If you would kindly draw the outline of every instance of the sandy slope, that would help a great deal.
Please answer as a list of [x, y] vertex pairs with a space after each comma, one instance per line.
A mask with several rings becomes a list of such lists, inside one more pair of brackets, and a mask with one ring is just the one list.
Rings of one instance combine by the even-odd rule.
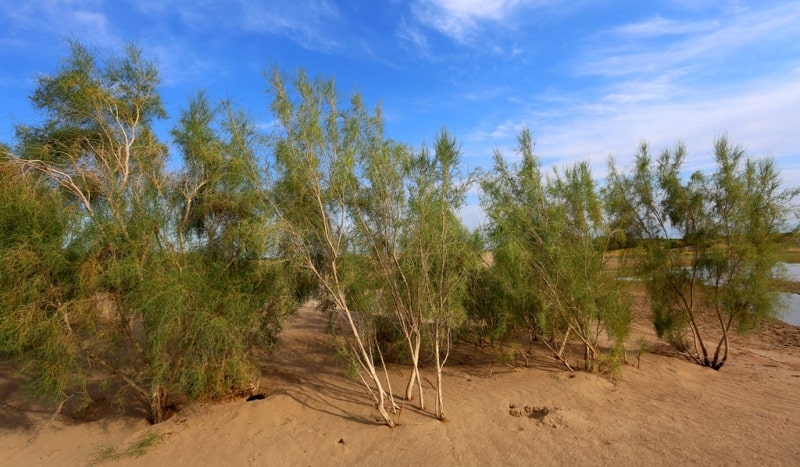
[[[304, 307], [283, 334], [280, 350], [264, 367], [265, 400], [246, 402], [242, 400], [187, 408], [160, 425], [150, 426], [140, 418], [109, 414], [97, 421], [78, 423], [63, 414], [52, 418], [52, 410], [26, 404], [8, 363], [0, 371], [0, 465], [89, 465], [104, 447], [128, 448], [148, 437], [159, 440], [140, 457], [123, 457], [109, 465], [416, 465], [609, 465], [613, 464], [800, 465], [800, 329], [773, 321], [758, 335], [736, 341], [730, 362], [719, 372], [705, 369], [672, 355], [650, 352], [641, 356], [640, 367], [626, 365], [618, 382], [585, 373], [569, 374], [538, 349], [529, 357], [531, 368], [515, 368], [491, 363], [491, 359], [455, 355], [445, 377], [447, 422], [442, 423], [415, 409], [416, 401], [405, 404], [398, 429], [376, 425], [374, 409], [361, 386], [347, 379], [334, 363], [324, 321], [312, 310]], [[394, 389], [401, 387], [405, 368], [392, 369]], [[638, 322], [634, 331], [647, 336], [647, 325]]]

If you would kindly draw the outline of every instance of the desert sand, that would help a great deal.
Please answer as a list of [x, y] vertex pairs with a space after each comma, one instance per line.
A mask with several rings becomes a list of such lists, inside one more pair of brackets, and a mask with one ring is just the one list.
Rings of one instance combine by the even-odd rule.
[[[720, 372], [703, 368], [682, 358], [656, 339], [643, 316], [635, 320], [631, 342], [647, 341], [648, 352], [629, 351], [629, 362], [615, 378], [581, 372], [570, 373], [536, 345], [528, 356], [529, 368], [519, 359], [516, 366], [498, 363], [491, 351], [454, 353], [445, 372], [445, 423], [416, 408], [417, 401], [404, 402], [398, 428], [390, 429], [376, 423], [376, 412], [361, 383], [349, 379], [333, 357], [331, 337], [325, 333], [326, 321], [311, 307], [303, 307], [283, 331], [279, 348], [263, 365], [262, 400], [246, 401], [242, 398], [224, 402], [186, 406], [164, 423], [150, 426], [139, 412], [121, 414], [99, 402], [91, 421], [79, 420], [55, 408], [32, 403], [23, 396], [22, 381], [8, 361], [0, 367], [0, 466], [60, 465], [299, 465], [700, 465], [800, 465], [800, 328], [772, 320], [757, 334], [734, 339], [730, 360]], [[401, 388], [409, 368], [400, 365], [390, 368], [395, 391]], [[426, 396], [432, 405], [434, 393], [428, 382]]]

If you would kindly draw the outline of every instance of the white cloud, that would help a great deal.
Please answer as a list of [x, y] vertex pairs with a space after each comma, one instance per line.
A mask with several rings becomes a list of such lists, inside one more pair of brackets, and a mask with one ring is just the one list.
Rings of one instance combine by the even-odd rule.
[[181, 7], [180, 3], [174, 1], [169, 3], [162, 0], [136, 0], [132, 3], [132, 7], [138, 11], [147, 14], [163, 14], [171, 10], [174, 10]]
[[[588, 160], [595, 179], [604, 179], [607, 173], [609, 157], [613, 156], [620, 169], [630, 169], [641, 140], [647, 140], [654, 155], [680, 141], [685, 142], [688, 152], [685, 169], [709, 171], [714, 169], [713, 140], [726, 133], [732, 143], [741, 145], [751, 157], [773, 156], [787, 187], [800, 187], [800, 136], [797, 132], [796, 122], [800, 121], [800, 84], [794, 75], [717, 88], [713, 90], [705, 89], [688, 93], [680, 99], [645, 103], [636, 100], [608, 103], [603, 95], [587, 102], [585, 97], [574, 97], [572, 103], [566, 104], [562, 95], [559, 99], [560, 111], [546, 110], [516, 115], [477, 129], [463, 139], [463, 150], [470, 160], [486, 168], [491, 166], [492, 148], [497, 148], [508, 161], [517, 161], [516, 137], [524, 126], [529, 128], [535, 140], [535, 151], [546, 168], [561, 167]], [[469, 206], [462, 214], [462, 218], [471, 228], [486, 219], [478, 206]], [[551, 95], [541, 100], [533, 98], [534, 103], [549, 100]]]
[[412, 44], [420, 54], [426, 57], [430, 55], [430, 47], [428, 41], [427, 36], [417, 28], [411, 25], [403, 18], [401, 20], [396, 33], [397, 37]]
[[496, 99], [508, 90], [508, 86], [499, 86], [493, 85], [485, 87], [473, 89], [467, 92], [461, 93], [458, 98], [470, 101], [484, 101]]
[[240, 4], [242, 11], [242, 25], [246, 30], [283, 35], [293, 40], [305, 48], [311, 50], [330, 51], [342, 46], [334, 35], [329, 33], [333, 26], [342, 19], [337, 6], [327, 0], [303, 0], [291, 2], [267, 3], [246, 1], [242, 0]]
[[240, 32], [264, 33], [284, 37], [309, 50], [322, 51], [330, 51], [343, 46], [338, 33], [345, 19], [334, 2], [327, 0], [283, 0], [266, 2], [247, 0], [235, 0], [224, 2], [209, 0], [173, 0], [169, 2], [154, 0], [131, 1], [133, 8], [157, 21], [167, 16], [177, 17], [188, 28], [204, 34], [210, 31], [218, 31], [223, 35], [225, 29]]
[[719, 20], [681, 23], [659, 17], [610, 29], [607, 33], [613, 42], [592, 49], [587, 60], [576, 68], [580, 74], [599, 75], [605, 80], [595, 80], [578, 94], [573, 95], [571, 104], [558, 104], [565, 110], [563, 115], [542, 117], [528, 113], [528, 125], [541, 142], [540, 150], [562, 161], [591, 157], [595, 169], [604, 174], [607, 155], [613, 154], [622, 161], [630, 160], [641, 138], [646, 138], [658, 149], [673, 144], [678, 139], [683, 140], [692, 154], [686, 162], [698, 169], [709, 165], [712, 140], [724, 132], [747, 148], [752, 155], [774, 154], [785, 162], [789, 171], [800, 169], [800, 141], [794, 122], [800, 121], [800, 85], [797, 74], [790, 72], [797, 60], [778, 60], [784, 65], [773, 68], [762, 64], [769, 60], [769, 54], [795, 56], [799, 49], [800, 31], [792, 25], [800, 23], [800, 3], [758, 11], [739, 9], [729, 16], [722, 16]]
[[484, 23], [498, 23], [508, 20], [512, 12], [520, 6], [525, 5], [547, 3], [542, 1], [520, 0], [501, 0], [495, 1], [473, 0], [419, 0], [412, 5], [412, 10], [420, 22], [459, 42], [466, 42]]
[[718, 21], [695, 22], [681, 22], [667, 19], [657, 16], [651, 19], [639, 22], [626, 24], [613, 29], [612, 32], [621, 36], [630, 37], [654, 37], [664, 35], [672, 35], [695, 34], [703, 32], [710, 31], [719, 27]]
[[224, 64], [210, 57], [199, 55], [195, 46], [187, 44], [179, 38], [171, 37], [167, 42], [164, 35], [157, 38], [148, 38], [144, 40], [142, 45], [147, 58], [151, 58], [158, 66], [162, 82], [167, 88], [182, 84], [193, 83], [203, 86], [210, 86], [212, 79], [225, 73]]
[[[779, 45], [796, 43], [800, 38], [796, 25], [800, 23], [800, 3], [756, 12], [744, 11], [714, 22], [696, 22], [684, 23], [658, 18], [614, 28], [607, 33], [610, 41], [603, 45], [590, 47], [588, 59], [577, 65], [577, 72], [589, 75], [618, 76], [645, 73], [661, 73], [678, 68], [706, 66], [708, 63], [728, 59], [746, 47], [759, 46], [769, 43]], [[653, 38], [665, 39], [673, 35], [679, 36], [674, 40], [653, 42], [642, 39]], [[602, 36], [593, 38], [593, 42], [602, 41]]]
[[[102, 12], [103, 2], [99, 0], [40, 0], [42, 1], [19, 2], [12, 8], [0, 8], [0, 17], [8, 17], [10, 26], [4, 32], [3, 43], [18, 47], [29, 47], [33, 44], [41, 45], [52, 42], [54, 38], [69, 38], [79, 36], [82, 42], [88, 45], [118, 46], [122, 41], [109, 25], [108, 17]], [[36, 30], [36, 35], [30, 32]], [[45, 36], [41, 36], [44, 30]]]
[[796, 75], [771, 77], [730, 85], [696, 89], [684, 89], [665, 100], [618, 99], [603, 95], [593, 98], [575, 95], [569, 103], [563, 95], [556, 97], [557, 107], [552, 107], [553, 95], [531, 96], [529, 109], [513, 115], [504, 114], [501, 120], [488, 119], [464, 138], [464, 151], [471, 159], [486, 167], [490, 164], [491, 149], [498, 146], [505, 157], [513, 160], [517, 136], [521, 128], [528, 127], [536, 141], [536, 152], [547, 165], [560, 165], [588, 159], [597, 178], [606, 177], [608, 157], [613, 155], [624, 168], [630, 164], [641, 140], [648, 140], [654, 152], [673, 145], [679, 140], [685, 142], [689, 151], [686, 168], [693, 170], [710, 168], [713, 162], [711, 151], [714, 138], [727, 133], [731, 141], [742, 145], [751, 156], [773, 155], [786, 175], [786, 181], [797, 184], [795, 176], [800, 172], [800, 136], [797, 132], [796, 122], [800, 121], [800, 85]]
[[712, 94], [688, 96], [684, 99], [652, 105], [626, 104], [598, 113], [590, 106], [574, 107], [575, 116], [553, 124], [533, 119], [528, 123], [540, 143], [539, 148], [542, 154], [564, 161], [574, 161], [589, 157], [596, 172], [603, 176], [608, 155], [614, 155], [622, 163], [630, 161], [641, 139], [648, 139], [655, 150], [672, 145], [678, 139], [685, 142], [690, 152], [686, 165], [691, 169], [699, 169], [709, 165], [711, 144], [714, 138], [727, 132], [733, 142], [741, 143], [752, 156], [771, 154], [781, 157], [790, 157], [788, 169], [800, 168], [800, 138], [797, 134], [795, 122], [800, 121], [800, 87], [794, 79], [780, 82], [766, 81], [751, 86], [722, 89]]
[[78, 10], [71, 14], [72, 17], [70, 34], [76, 34], [80, 33], [83, 41], [88, 41], [106, 47], [114, 47], [118, 46], [122, 43], [122, 39], [112, 32], [109, 26], [109, 22], [105, 14], [94, 11], [82, 10]]
[[680, 96], [681, 90], [676, 81], [685, 74], [685, 70], [676, 70], [657, 77], [650, 80], [639, 80], [637, 79], [618, 82], [611, 85], [607, 93], [602, 96], [600, 105], [615, 107], [613, 106], [643, 103], [641, 104], [664, 101]]
[[515, 121], [508, 119], [496, 125], [486, 136], [494, 140], [500, 140], [512, 138], [515, 138], [525, 126], [524, 122]]

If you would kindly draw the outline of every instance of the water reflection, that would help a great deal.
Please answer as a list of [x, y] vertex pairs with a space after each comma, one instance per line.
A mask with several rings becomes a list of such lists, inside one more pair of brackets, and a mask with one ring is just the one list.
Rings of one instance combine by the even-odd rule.
[[781, 317], [783, 321], [796, 326], [800, 326], [800, 295], [791, 293], [782, 294], [786, 300], [787, 309], [783, 313]]
[[[791, 293], [785, 293], [784, 296], [786, 308], [782, 315], [781, 319], [788, 323], [796, 326], [800, 326], [800, 295]], [[796, 263], [784, 263], [786, 275], [788, 280], [800, 282], [800, 264]]]
[[[780, 311], [779, 316], [783, 321], [796, 326], [800, 326], [800, 295], [792, 293], [782, 293], [786, 307], [785, 309]], [[786, 279], [791, 281], [800, 282], [800, 263], [783, 263], [784, 271], [786, 275]], [[635, 281], [640, 279], [633, 277], [619, 277], [618, 280], [629, 281]]]
[[800, 264], [796, 263], [785, 263], [782, 265], [786, 268], [787, 278], [788, 280], [800, 282]]

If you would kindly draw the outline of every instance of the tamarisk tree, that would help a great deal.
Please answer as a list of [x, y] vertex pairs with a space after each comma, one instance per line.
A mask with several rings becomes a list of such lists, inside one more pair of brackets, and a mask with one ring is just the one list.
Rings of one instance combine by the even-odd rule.
[[361, 370], [361, 378], [373, 398], [384, 423], [392, 427], [396, 422], [392, 412], [397, 410], [376, 328], [383, 324], [400, 330], [408, 347], [412, 368], [404, 397], [411, 399], [416, 385], [421, 409], [425, 406], [419, 365], [427, 342], [437, 367], [436, 418], [443, 419], [442, 373], [450, 347], [452, 330], [463, 318], [464, 277], [475, 255], [466, 249], [469, 237], [456, 215], [464, 199], [467, 183], [458, 178], [459, 155], [455, 140], [443, 132], [437, 139], [433, 154], [424, 148], [417, 153], [384, 137], [380, 113], [369, 114], [356, 94], [346, 109], [339, 108], [333, 81], [311, 81], [301, 71], [294, 81], [295, 94], [291, 94], [277, 70], [269, 77], [273, 91], [272, 109], [281, 127], [274, 141], [275, 168], [271, 199], [284, 228], [285, 251], [294, 262], [309, 271], [317, 279], [324, 303], [344, 322], [352, 353]]
[[23, 170], [20, 166], [9, 161], [10, 148], [0, 147], [0, 239], [0, 261], [3, 266], [0, 270], [0, 353], [21, 359], [24, 367], [33, 377], [31, 387], [33, 394], [56, 399], [64, 397], [63, 389], [70, 384], [73, 352], [72, 344], [63, 331], [63, 323], [59, 308], [73, 296], [76, 267], [69, 257], [74, 253], [63, 247], [70, 230], [79, 220], [75, 212], [59, 191], [43, 183], [37, 173]]
[[[4, 269], [1, 334], [17, 336], [9, 350], [25, 362], [42, 393], [64, 399], [81, 392], [89, 402], [88, 383], [102, 373], [113, 383], [105, 387], [122, 387], [116, 395], [120, 402], [136, 401], [145, 405], [153, 422], [163, 421], [175, 401], [225, 396], [252, 387], [258, 375], [247, 352], [273, 340], [278, 319], [292, 304], [281, 271], [263, 260], [270, 248], [265, 236], [266, 210], [253, 156], [252, 127], [235, 112], [228, 112], [220, 125], [215, 127], [216, 112], [204, 112], [202, 99], [191, 106], [174, 133], [188, 169], [178, 177], [166, 172], [167, 147], [156, 138], [152, 125], [165, 114], [158, 91], [158, 69], [132, 45], [121, 55], [102, 60], [79, 44], [71, 43], [71, 53], [55, 75], [42, 77], [31, 101], [45, 116], [40, 126], [19, 126], [16, 151], [4, 150], [6, 163], [14, 169], [5, 173], [24, 189], [3, 215], [3, 224], [39, 197], [44, 200], [41, 213], [14, 227], [13, 242], [3, 246], [3, 254], [15, 259]], [[38, 284], [28, 290], [47, 293], [23, 295], [24, 287], [13, 278], [27, 278]], [[273, 293], [289, 298], [275, 300]], [[33, 252], [42, 257], [32, 262]]]
[[144, 358], [144, 352], [119, 352], [119, 344], [139, 350], [141, 330], [130, 307], [124, 303], [124, 297], [159, 239], [160, 214], [154, 201], [164, 186], [163, 169], [166, 151], [152, 131], [152, 123], [165, 115], [156, 87], [159, 81], [156, 67], [142, 59], [139, 49], [129, 47], [123, 57], [110, 59], [101, 64], [92, 53], [79, 44], [72, 43], [70, 56], [56, 75], [42, 77], [32, 99], [36, 108], [44, 112], [46, 117], [41, 127], [21, 126], [17, 128], [18, 152], [9, 160], [23, 170], [38, 172], [46, 185], [59, 189], [80, 220], [65, 236], [75, 276], [69, 279], [69, 293], [57, 302], [39, 310], [35, 318], [41, 322], [53, 321], [63, 330], [62, 334], [48, 334], [51, 342], [67, 342], [57, 356], [50, 354], [37, 361], [38, 366], [50, 373], [63, 372], [50, 387], [52, 394], [64, 393], [72, 383], [79, 387], [86, 375], [78, 362], [85, 359], [118, 377], [151, 406], [153, 419], [159, 421], [164, 405], [164, 387], [155, 379], [147, 383], [135, 373], [143, 367], [131, 360]]
[[508, 313], [518, 317], [518, 322], [525, 322], [533, 334], [538, 335], [564, 365], [571, 370], [566, 351], [568, 342], [576, 338], [584, 347], [584, 367], [588, 370], [596, 369], [598, 361], [604, 358], [598, 347], [599, 337], [605, 331], [616, 343], [611, 358], [614, 362], [624, 356], [624, 341], [627, 336], [630, 318], [627, 303], [617, 284], [604, 274], [604, 248], [597, 242], [608, 237], [599, 196], [587, 164], [581, 163], [548, 177], [542, 175], [539, 161], [533, 152], [532, 137], [527, 129], [519, 135], [519, 152], [522, 158], [518, 166], [509, 167], [498, 152], [495, 156], [495, 167], [481, 182], [484, 193], [483, 204], [489, 218], [489, 238], [494, 254], [494, 264], [491, 270], [501, 288], [502, 299], [496, 304], [512, 308]]
[[[612, 161], [607, 192], [608, 208], [616, 228], [625, 232], [637, 233], [639, 246], [636, 258], [640, 275], [645, 280], [653, 311], [653, 323], [658, 334], [700, 365], [719, 370], [729, 358], [730, 333], [736, 330], [743, 332], [758, 326], [764, 318], [774, 314], [779, 304], [779, 297], [772, 285], [781, 272], [777, 266], [776, 247], [793, 214], [791, 203], [798, 193], [796, 189], [782, 189], [778, 170], [771, 158], [749, 159], [741, 147], [730, 144], [726, 136], [714, 142], [715, 171], [709, 175], [696, 171], [685, 180], [682, 175], [686, 154], [684, 144], [664, 150], [656, 160], [651, 157], [648, 145], [643, 142], [630, 173], [621, 173]], [[676, 237], [683, 241], [685, 248], [673, 248], [669, 239]]]
[[322, 293], [323, 302], [345, 323], [352, 353], [362, 371], [361, 378], [372, 397], [383, 422], [390, 427], [395, 426], [396, 405], [382, 357], [376, 355], [374, 328], [375, 301], [364, 299], [365, 282], [370, 274], [363, 261], [365, 250], [355, 242], [351, 202], [361, 183], [359, 162], [364, 154], [376, 149], [373, 144], [383, 144], [379, 129], [380, 116], [366, 113], [359, 95], [352, 97], [350, 108], [340, 110], [333, 80], [310, 80], [303, 71], [298, 73], [291, 88], [287, 88], [285, 79], [276, 69], [268, 76], [272, 91], [271, 108], [280, 126], [273, 140], [275, 181], [271, 189], [271, 198], [276, 214], [282, 223], [285, 252], [290, 260], [307, 271], [315, 278]]
[[413, 285], [413, 303], [429, 331], [436, 371], [436, 394], [435, 415], [439, 420], [444, 420], [444, 406], [442, 373], [451, 349], [453, 332], [460, 326], [466, 317], [465, 304], [467, 297], [467, 280], [478, 266], [479, 252], [475, 250], [469, 234], [458, 217], [458, 212], [463, 207], [470, 180], [460, 175], [460, 152], [456, 140], [443, 130], [437, 137], [432, 155], [426, 148], [414, 159], [411, 181], [411, 228], [403, 246], [408, 267], [406, 273]]
[[376, 278], [376, 283], [369, 283], [361, 291], [361, 297], [373, 301], [373, 305], [386, 311], [386, 323], [399, 329], [407, 347], [412, 369], [405, 391], [405, 400], [412, 400], [415, 386], [418, 390], [420, 410], [425, 408], [424, 395], [419, 369], [424, 330], [424, 318], [409, 258], [412, 253], [407, 244], [415, 223], [410, 204], [411, 190], [409, 179], [412, 167], [413, 154], [407, 147], [389, 142], [376, 141], [369, 152], [362, 154], [363, 179], [352, 199], [351, 206], [354, 226], [353, 237], [363, 248], [366, 261]]

